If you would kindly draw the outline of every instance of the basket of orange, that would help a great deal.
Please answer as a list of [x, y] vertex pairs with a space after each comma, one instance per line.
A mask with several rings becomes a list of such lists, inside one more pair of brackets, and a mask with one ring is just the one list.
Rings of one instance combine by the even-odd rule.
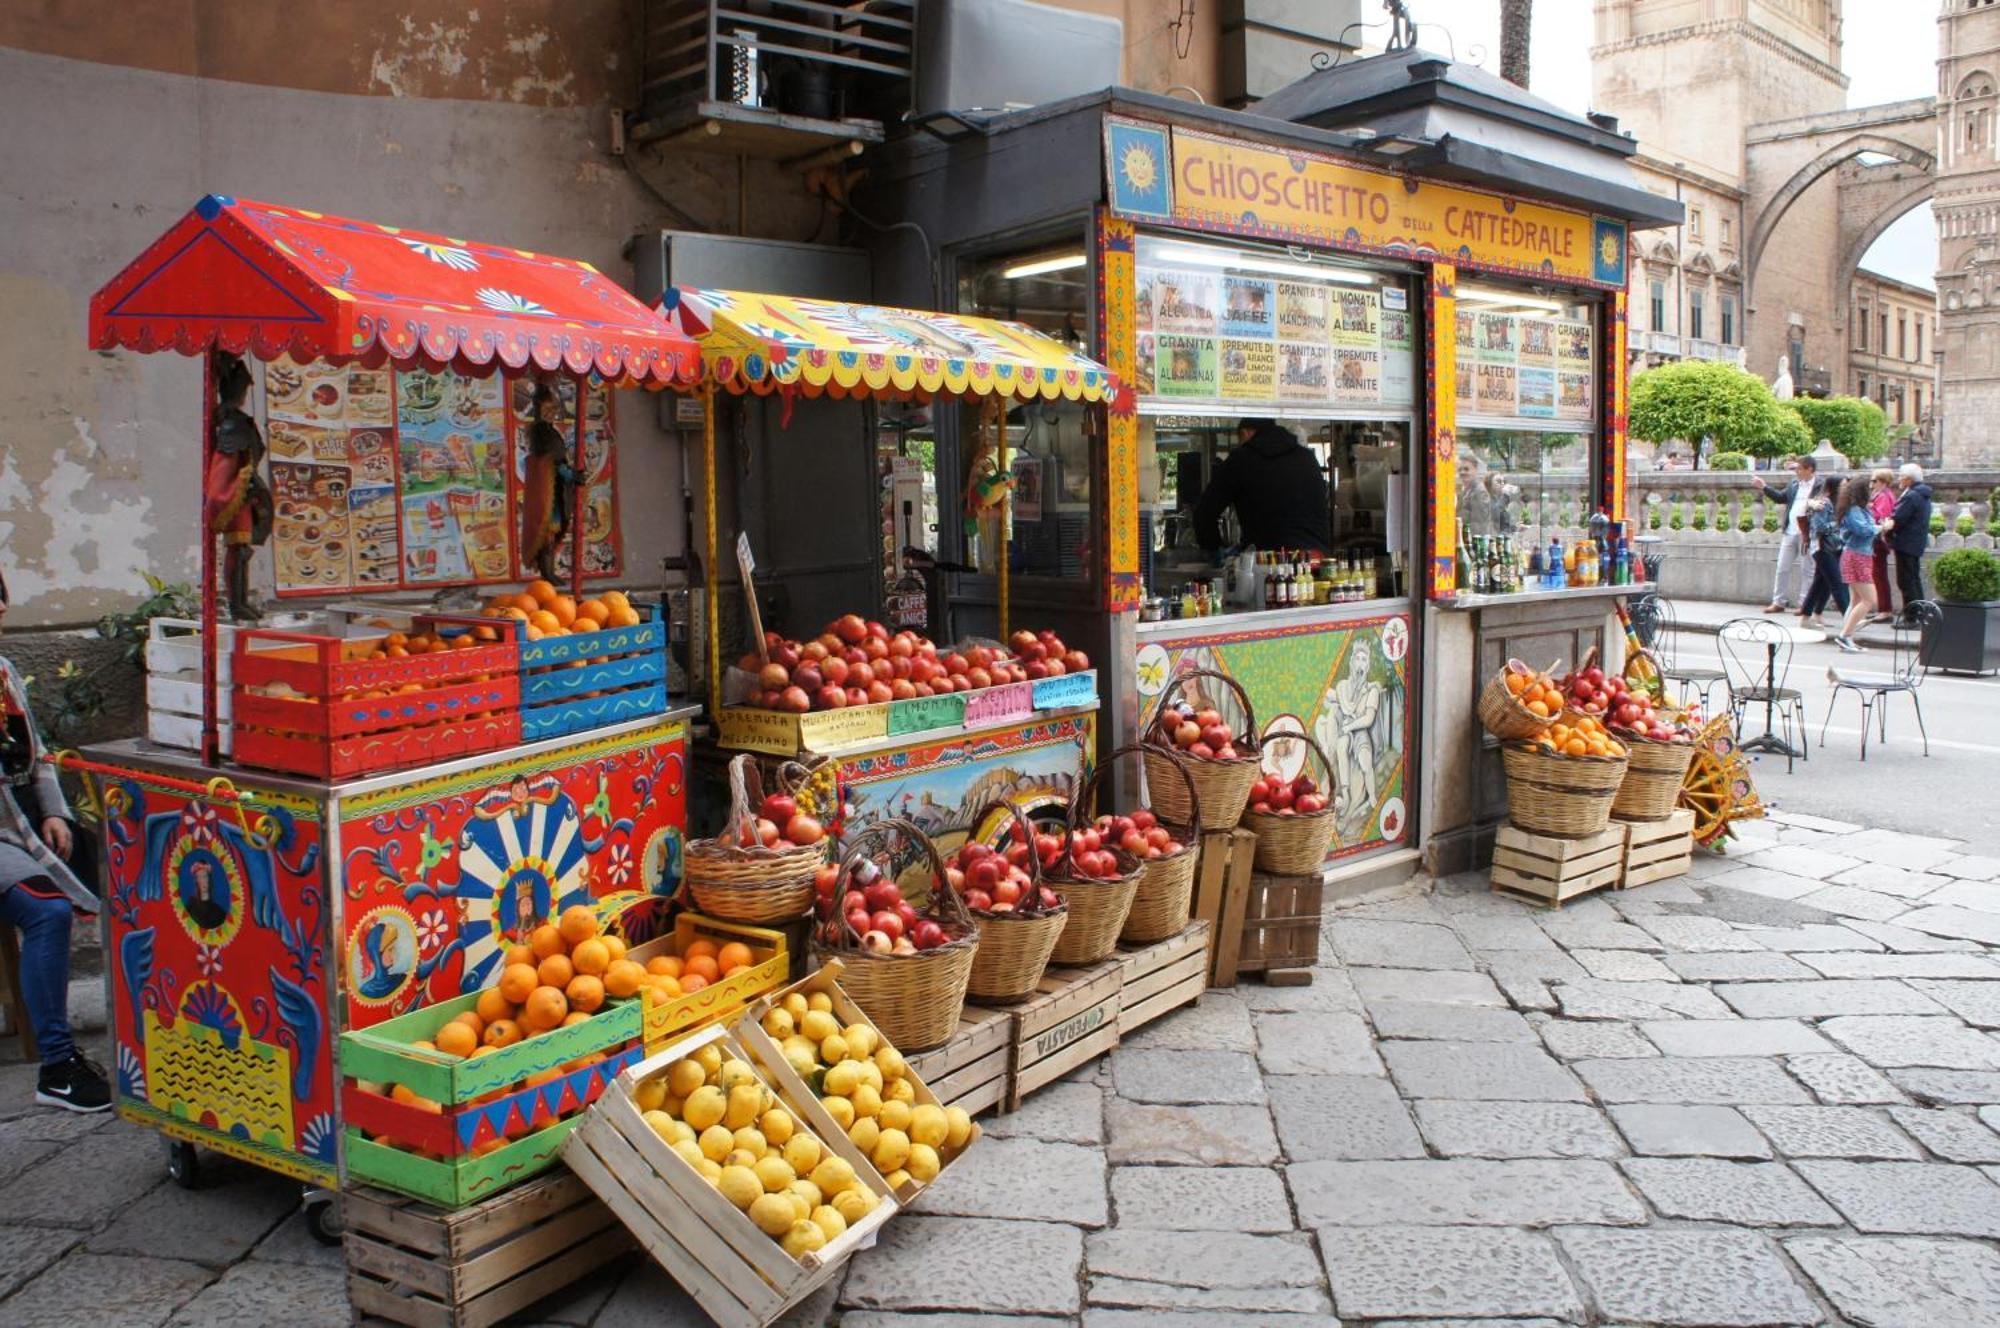
[[1538, 672], [1518, 659], [1509, 659], [1506, 664], [1481, 690], [1476, 709], [1478, 718], [1487, 731], [1503, 741], [1536, 737], [1548, 730], [1562, 713], [1565, 703], [1561, 687], [1549, 671]]
[[1582, 838], [1604, 831], [1628, 764], [1628, 751], [1595, 717], [1572, 710], [1564, 712], [1546, 731], [1530, 739], [1509, 742], [1501, 749], [1508, 783], [1511, 822], [1519, 829], [1564, 838]]

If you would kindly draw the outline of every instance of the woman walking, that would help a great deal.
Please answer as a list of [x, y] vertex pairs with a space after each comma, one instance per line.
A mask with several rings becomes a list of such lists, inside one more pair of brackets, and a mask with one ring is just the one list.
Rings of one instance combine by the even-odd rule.
[[1878, 525], [1878, 534], [1873, 546], [1873, 582], [1877, 599], [1877, 608], [1870, 621], [1887, 620], [1893, 605], [1890, 586], [1890, 548], [1887, 535], [1880, 529], [1893, 513], [1896, 503], [1893, 472], [1887, 468], [1876, 468], [1870, 475], [1869, 513]]
[[1814, 572], [1800, 615], [1801, 624], [1827, 629], [1820, 615], [1830, 601], [1843, 616], [1849, 607], [1850, 596], [1839, 567], [1841, 547], [1834, 511], [1840, 483], [1836, 477], [1828, 476], [1818, 482], [1808, 510], [1808, 545]]
[[1872, 548], [1877, 532], [1877, 523], [1869, 512], [1868, 481], [1858, 475], [1847, 480], [1842, 487], [1836, 513], [1836, 530], [1841, 549], [1840, 573], [1850, 592], [1851, 601], [1840, 632], [1832, 639], [1841, 650], [1848, 653], [1860, 653], [1862, 648], [1853, 640], [1853, 634], [1877, 608]]

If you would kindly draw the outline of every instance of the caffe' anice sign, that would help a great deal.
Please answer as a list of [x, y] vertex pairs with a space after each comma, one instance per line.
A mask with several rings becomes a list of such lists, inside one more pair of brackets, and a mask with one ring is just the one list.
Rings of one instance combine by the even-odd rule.
[[1113, 118], [1106, 128], [1108, 198], [1114, 211], [1133, 220], [1162, 222], [1195, 229], [1415, 259], [1447, 260], [1484, 269], [1612, 286], [1624, 285], [1626, 238], [1622, 221], [1360, 167], [1317, 154], [1272, 148], [1194, 130]]

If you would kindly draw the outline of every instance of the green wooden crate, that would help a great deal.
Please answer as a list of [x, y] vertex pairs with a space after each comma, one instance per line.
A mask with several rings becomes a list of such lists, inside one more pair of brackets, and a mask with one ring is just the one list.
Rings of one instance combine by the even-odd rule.
[[558, 1161], [564, 1141], [587, 1113], [580, 1112], [479, 1158], [463, 1157], [448, 1161], [433, 1160], [367, 1139], [352, 1126], [345, 1131], [346, 1170], [350, 1180], [365, 1180], [451, 1209], [480, 1201], [550, 1168]]
[[365, 1029], [343, 1032], [340, 1041], [340, 1069], [348, 1078], [399, 1084], [448, 1108], [521, 1083], [527, 1077], [630, 1042], [642, 1034], [641, 1003], [636, 997], [611, 1001], [582, 1023], [546, 1031], [490, 1054], [466, 1060], [412, 1046], [416, 1040], [427, 1040], [459, 1014], [475, 1008], [480, 993], [472, 993], [404, 1014]]

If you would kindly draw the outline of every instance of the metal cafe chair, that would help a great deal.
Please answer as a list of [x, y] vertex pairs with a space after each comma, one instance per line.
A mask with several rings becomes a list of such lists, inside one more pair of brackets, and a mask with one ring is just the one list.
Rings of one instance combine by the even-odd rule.
[[[1731, 709], [1740, 735], [1747, 709], [1760, 702], [1763, 707], [1764, 732], [1741, 742], [1741, 750], [1785, 755], [1789, 774], [1794, 759], [1809, 759], [1809, 736], [1802, 692], [1786, 685], [1794, 651], [1794, 639], [1785, 624], [1761, 617], [1739, 617], [1723, 624], [1718, 634]], [[1796, 723], [1798, 742], [1792, 741]]]
[[1679, 641], [1676, 615], [1671, 601], [1654, 592], [1635, 599], [1629, 609], [1642, 644], [1652, 651], [1659, 662], [1663, 679], [1678, 686], [1683, 704], [1691, 692], [1700, 695], [1703, 715], [1713, 715], [1711, 692], [1720, 683], [1728, 691], [1728, 677], [1722, 669], [1704, 666], [1684, 665], [1679, 661]]
[[1911, 697], [1923, 743], [1924, 756], [1928, 757], [1928, 739], [1921, 708], [1919, 689], [1926, 673], [1921, 663], [1943, 617], [1935, 601], [1919, 600], [1907, 606], [1906, 612], [1914, 618], [1914, 625], [1895, 627], [1891, 648], [1890, 669], [1887, 673], [1848, 672], [1830, 665], [1826, 675], [1834, 689], [1822, 727], [1821, 746], [1826, 746], [1826, 731], [1834, 707], [1843, 691], [1852, 691], [1862, 703], [1860, 759], [1865, 762], [1871, 717], [1876, 723], [1879, 741], [1886, 742], [1887, 701], [1893, 694], [1906, 693]]

